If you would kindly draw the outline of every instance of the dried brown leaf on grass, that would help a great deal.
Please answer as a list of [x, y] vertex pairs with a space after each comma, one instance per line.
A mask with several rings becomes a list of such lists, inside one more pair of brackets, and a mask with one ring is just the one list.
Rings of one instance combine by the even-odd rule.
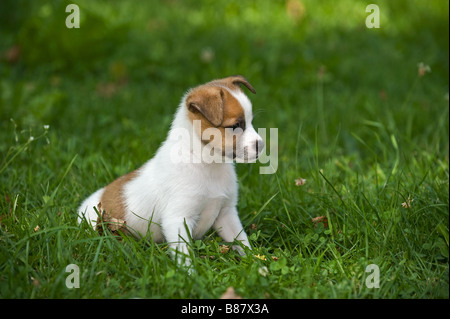
[[219, 252], [222, 254], [227, 254], [229, 251], [230, 247], [227, 245], [223, 245], [219, 246]]
[[326, 216], [317, 216], [319, 217], [312, 218], [311, 220], [313, 223], [316, 228], [319, 223], [323, 223], [323, 225], [326, 229], [328, 226], [328, 220]]
[[120, 236], [119, 230], [123, 233], [127, 233], [127, 228], [126, 221], [122, 219], [118, 219], [110, 216], [112, 215], [101, 209], [101, 204], [100, 202], [97, 206], [97, 210], [99, 214], [96, 225], [95, 229], [97, 230], [100, 235], [102, 235], [104, 231], [103, 227], [106, 226], [106, 227], [112, 234], [116, 236]]
[[404, 202], [401, 204], [403, 208], [407, 208], [405, 209], [411, 208], [411, 206], [414, 201], [414, 198], [413, 200], [409, 194], [408, 197], [405, 202]]
[[304, 179], [300, 177], [299, 178], [295, 180], [296, 187], [297, 186], [302, 186], [306, 184], [306, 179]]
[[242, 299], [242, 297], [236, 294], [235, 289], [231, 286], [227, 288], [227, 289], [224, 293], [220, 298], [221, 299]]

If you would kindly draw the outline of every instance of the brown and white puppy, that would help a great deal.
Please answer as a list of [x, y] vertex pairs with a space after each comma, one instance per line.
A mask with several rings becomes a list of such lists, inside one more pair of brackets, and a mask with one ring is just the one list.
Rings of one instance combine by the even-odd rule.
[[[139, 237], [144, 236], [149, 232], [155, 242], [167, 241], [175, 254], [188, 255], [186, 243], [190, 236], [195, 239], [201, 238], [212, 226], [225, 241], [232, 242], [236, 240], [250, 248], [249, 241], [240, 221], [236, 207], [238, 198], [238, 185], [233, 161], [240, 162], [251, 162], [256, 160], [263, 147], [263, 142], [252, 126], [252, 104], [241, 88], [241, 84], [255, 94], [251, 84], [242, 76], [232, 76], [226, 78], [212, 81], [189, 90], [183, 98], [172, 123], [171, 129], [166, 140], [160, 147], [155, 156], [138, 169], [117, 179], [107, 186], [98, 190], [86, 199], [79, 208], [79, 223], [84, 218], [94, 226], [98, 217], [94, 208], [99, 207], [113, 218], [125, 221], [130, 232]], [[237, 244], [232, 247], [243, 254], [243, 248]], [[188, 257], [185, 264], [189, 264]]]

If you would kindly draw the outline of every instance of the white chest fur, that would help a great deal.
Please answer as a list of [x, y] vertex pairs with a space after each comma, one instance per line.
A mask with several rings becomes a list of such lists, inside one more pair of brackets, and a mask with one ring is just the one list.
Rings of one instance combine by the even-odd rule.
[[187, 164], [181, 163], [174, 165], [161, 158], [163, 153], [159, 152], [154, 158], [143, 166], [138, 177], [126, 185], [124, 194], [126, 199], [126, 220], [129, 227], [137, 232], [139, 236], [144, 236], [150, 230], [155, 241], [159, 242], [164, 240], [164, 224], [169, 224], [173, 221], [179, 221], [185, 219], [191, 222], [192, 230], [191, 236], [199, 238], [210, 228], [219, 214], [222, 208], [235, 206], [237, 202], [238, 187], [233, 164], [217, 164], [217, 168], [202, 164]]

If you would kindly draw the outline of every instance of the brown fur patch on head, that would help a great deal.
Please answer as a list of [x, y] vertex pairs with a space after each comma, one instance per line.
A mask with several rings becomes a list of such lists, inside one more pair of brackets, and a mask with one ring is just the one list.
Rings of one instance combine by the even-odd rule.
[[[222, 122], [233, 118], [237, 110], [243, 113], [242, 108], [237, 100], [229, 93], [227, 89], [233, 91], [238, 90], [242, 91], [241, 85], [243, 85], [249, 89], [252, 93], [256, 94], [256, 92], [252, 85], [241, 75], [237, 75], [219, 79], [217, 79], [195, 88], [190, 91], [186, 99], [186, 105], [189, 111], [190, 111], [189, 116], [191, 120], [203, 118], [197, 114], [199, 113], [215, 127], [223, 126], [225, 127], [230, 125], [224, 124]], [[236, 102], [240, 107], [235, 107]]]
[[100, 214], [104, 211], [114, 218], [119, 219], [124, 219], [125, 213], [125, 199], [123, 195], [124, 185], [130, 181], [137, 176], [137, 170], [125, 175], [117, 179], [108, 185], [103, 192], [100, 203], [102, 212], [99, 212]]
[[[245, 113], [240, 103], [229, 91], [227, 87], [218, 82], [214, 81], [198, 87], [192, 90], [186, 99], [186, 106], [189, 111], [188, 115], [191, 121], [199, 120], [201, 124], [201, 132], [194, 132], [199, 135], [204, 145], [210, 143], [210, 145], [221, 149], [224, 156], [226, 147], [231, 148], [235, 151], [236, 145], [236, 136], [234, 135], [232, 140], [226, 146], [226, 134], [225, 129], [239, 122], [241, 130], [245, 130]], [[218, 140], [213, 136], [204, 136], [203, 133], [206, 130], [212, 128], [218, 130], [222, 140]]]

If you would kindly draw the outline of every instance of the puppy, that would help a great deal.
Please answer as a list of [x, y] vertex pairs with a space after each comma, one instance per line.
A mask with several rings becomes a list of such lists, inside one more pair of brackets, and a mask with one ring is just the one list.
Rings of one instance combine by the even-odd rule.
[[[231, 76], [204, 84], [189, 90], [182, 99], [174, 118], [168, 137], [158, 150], [155, 156], [138, 169], [117, 179], [105, 187], [98, 190], [87, 198], [78, 209], [80, 222], [85, 218], [94, 227], [99, 216], [94, 208], [101, 208], [101, 212], [106, 213], [111, 217], [125, 222], [129, 232], [138, 237], [143, 237], [149, 232], [155, 242], [168, 242], [172, 252], [179, 261], [188, 254], [187, 243], [190, 237], [199, 240], [212, 226], [226, 242], [237, 241], [250, 248], [250, 244], [240, 221], [236, 207], [238, 198], [238, 183], [233, 162], [249, 162], [256, 161], [264, 145], [263, 140], [252, 127], [252, 104], [243, 91], [241, 85], [256, 93], [251, 84], [243, 76]], [[241, 255], [245, 254], [240, 244], [232, 245]], [[189, 264], [190, 260], [186, 258], [184, 263]]]

